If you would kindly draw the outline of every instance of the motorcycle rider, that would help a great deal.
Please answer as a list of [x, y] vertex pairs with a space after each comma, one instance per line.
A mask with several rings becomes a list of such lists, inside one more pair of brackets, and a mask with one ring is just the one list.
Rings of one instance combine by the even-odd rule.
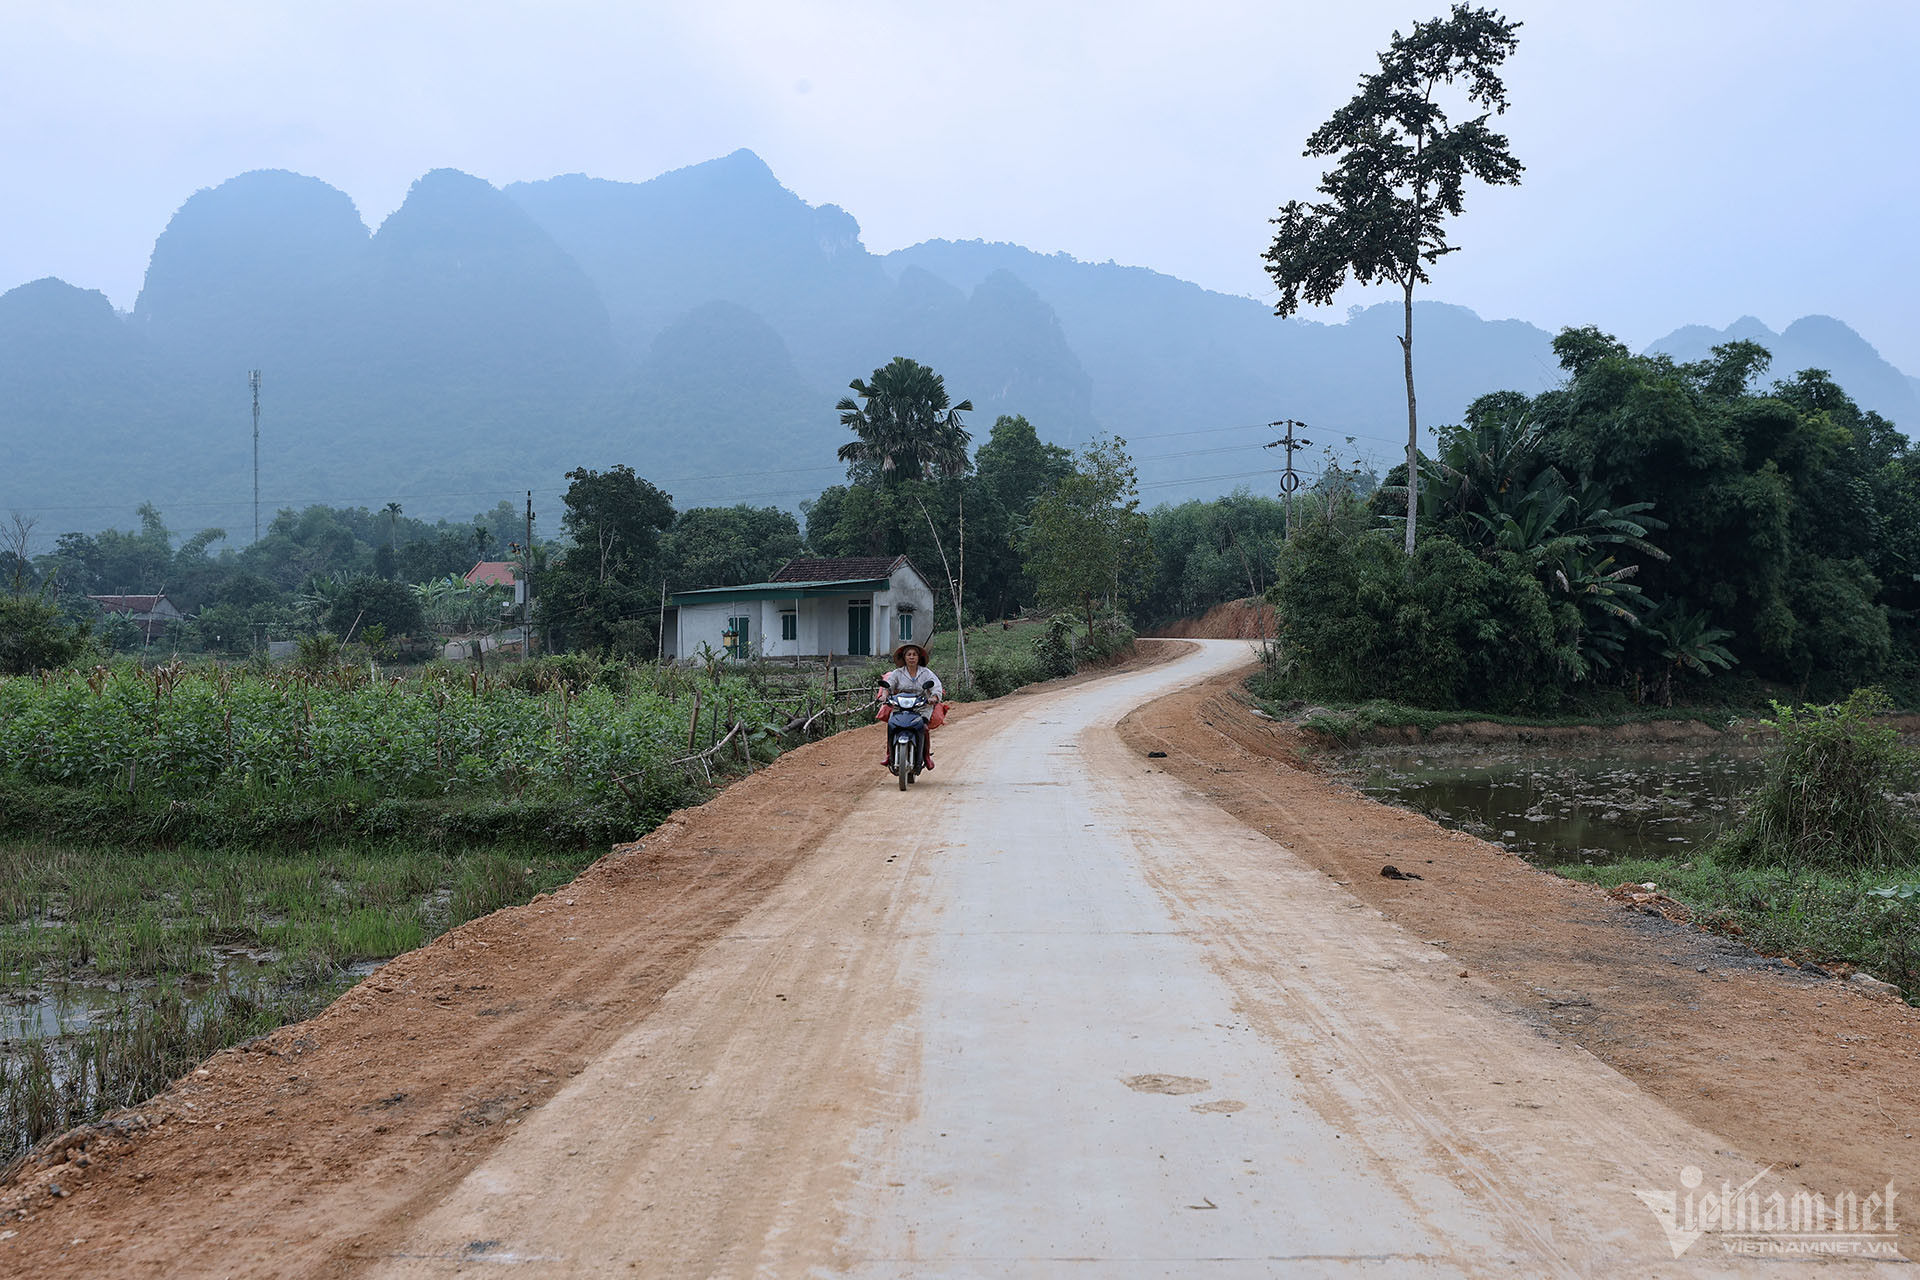
[[[936, 706], [943, 700], [944, 687], [938, 676], [929, 668], [924, 666], [925, 652], [919, 645], [912, 642], [902, 642], [892, 653], [895, 669], [880, 677], [875, 701], [882, 702], [895, 692], [910, 691], [925, 692], [928, 682], [932, 683], [931, 703]], [[931, 771], [934, 767], [931, 751], [931, 729], [925, 731], [924, 768]], [[888, 751], [883, 756], [883, 764], [891, 764], [891, 731], [887, 733]], [[887, 716], [880, 716], [883, 730], [888, 730]]]

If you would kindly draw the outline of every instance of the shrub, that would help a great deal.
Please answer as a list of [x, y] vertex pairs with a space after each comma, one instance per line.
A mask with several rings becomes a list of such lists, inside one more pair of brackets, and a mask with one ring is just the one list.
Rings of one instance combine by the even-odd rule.
[[1551, 607], [1540, 582], [1510, 555], [1484, 559], [1450, 538], [1433, 535], [1420, 543], [1410, 561], [1391, 534], [1376, 531], [1350, 536], [1324, 525], [1309, 525], [1285, 545], [1273, 594], [1281, 616], [1281, 645], [1302, 694], [1354, 701], [1383, 697], [1423, 707], [1519, 710], [1553, 703], [1559, 696], [1564, 669]]
[[1080, 656], [1082, 660], [1097, 662], [1112, 658], [1126, 651], [1136, 638], [1133, 628], [1122, 618], [1110, 616], [1102, 619], [1082, 644]]
[[1741, 821], [1717, 842], [1713, 856], [1728, 863], [1853, 870], [1892, 867], [1912, 863], [1919, 829], [1895, 803], [1895, 796], [1911, 790], [1920, 771], [1920, 753], [1901, 745], [1896, 729], [1873, 723], [1872, 717], [1890, 706], [1884, 694], [1875, 689], [1856, 690], [1844, 704], [1792, 707], [1775, 703], [1772, 724], [1780, 733], [1766, 760], [1765, 774]]
[[408, 584], [363, 575], [345, 583], [329, 605], [324, 618], [327, 629], [344, 639], [356, 638], [365, 627], [382, 626], [388, 636], [412, 635], [424, 626], [420, 600]]
[[1041, 679], [1074, 674], [1076, 669], [1070, 626], [1063, 617], [1056, 616], [1048, 623], [1047, 628], [1033, 639], [1033, 648], [1039, 667], [1044, 673]]
[[25, 595], [0, 596], [0, 675], [19, 675], [62, 667], [79, 657], [88, 645], [88, 629], [82, 624], [70, 624], [64, 621], [57, 606], [48, 601]]
[[1049, 674], [1036, 659], [1019, 659], [1000, 657], [978, 659], [972, 666], [974, 682], [973, 693], [980, 698], [995, 698], [1004, 696], [1025, 685], [1047, 679]]

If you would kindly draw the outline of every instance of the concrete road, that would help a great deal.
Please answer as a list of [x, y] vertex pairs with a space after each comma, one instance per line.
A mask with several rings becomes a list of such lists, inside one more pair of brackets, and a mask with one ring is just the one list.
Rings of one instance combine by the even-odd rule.
[[381, 1274], [961, 1276], [1667, 1275], [1796, 1274], [1806, 1263], [1752, 1262], [1684, 1233], [1686, 1197], [1742, 1184], [1761, 1170], [1481, 990], [1439, 946], [1423, 945], [1121, 744], [1111, 727], [1142, 702], [1245, 664], [1244, 642], [1202, 642], [1176, 662], [1009, 700], [942, 731], [939, 770], [902, 796], [882, 770], [828, 852], [803, 865], [611, 1052], [594, 1061], [417, 1224], [410, 1242], [371, 1268]]

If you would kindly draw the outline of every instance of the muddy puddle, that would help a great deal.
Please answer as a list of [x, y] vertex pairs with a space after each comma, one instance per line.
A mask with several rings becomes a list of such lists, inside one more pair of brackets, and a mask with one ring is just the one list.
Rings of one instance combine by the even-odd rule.
[[1700, 744], [1605, 744], [1585, 741], [1577, 750], [1511, 743], [1473, 743], [1364, 748], [1343, 753], [1334, 761], [1338, 775], [1372, 797], [1419, 811], [1446, 825], [1498, 843], [1543, 865], [1673, 856], [1676, 850], [1701, 847], [1738, 816], [1742, 800], [1761, 780], [1761, 746], [1732, 736]]
[[[190, 1013], [236, 990], [258, 991], [278, 954], [266, 949], [224, 945], [210, 950], [214, 969], [210, 976], [121, 981], [90, 978], [45, 981], [29, 987], [0, 988], [0, 1059], [33, 1040], [81, 1034], [93, 1029], [109, 1027], [125, 1019], [140, 1000], [150, 1000], [164, 987], [178, 994]], [[383, 961], [361, 961], [335, 970], [328, 984], [341, 990], [378, 969]]]

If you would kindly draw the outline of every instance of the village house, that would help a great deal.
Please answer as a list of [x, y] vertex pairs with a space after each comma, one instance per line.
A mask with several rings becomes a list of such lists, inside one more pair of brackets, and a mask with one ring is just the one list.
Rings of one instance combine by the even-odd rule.
[[470, 585], [490, 585], [516, 588], [516, 604], [519, 600], [516, 564], [510, 561], [479, 561], [463, 576], [463, 580]]
[[934, 592], [928, 580], [905, 555], [889, 557], [806, 558], [790, 561], [767, 581], [674, 593], [666, 640], [667, 656], [684, 660], [697, 657], [703, 644], [730, 657], [825, 658], [886, 653], [903, 640], [925, 641], [933, 626]]
[[182, 612], [163, 594], [151, 595], [88, 595], [88, 599], [95, 604], [103, 616], [117, 615], [125, 617], [139, 627], [144, 641], [149, 642], [165, 634], [169, 628], [188, 621], [187, 615]]

